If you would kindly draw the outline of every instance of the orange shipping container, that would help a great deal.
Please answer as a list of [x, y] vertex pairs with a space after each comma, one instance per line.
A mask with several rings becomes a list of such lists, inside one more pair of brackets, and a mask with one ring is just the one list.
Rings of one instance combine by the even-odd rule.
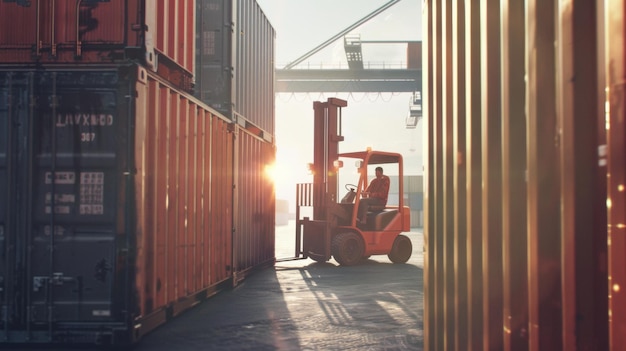
[[194, 72], [195, 52], [195, 0], [120, 0], [100, 1], [30, 0], [32, 1], [0, 2], [0, 13], [2, 17], [0, 24], [0, 63], [11, 63], [18, 64], [35, 63], [42, 64], [113, 63], [133, 58], [155, 71], [168, 80], [185, 89], [190, 90]]
[[624, 193], [625, 114], [624, 1], [476, 1], [454, 2], [435, 0], [423, 2], [424, 44], [424, 119], [427, 138], [424, 173], [424, 350], [626, 350], [626, 299], [622, 287], [626, 282], [625, 198]]
[[274, 160], [273, 138], [248, 123], [236, 124], [141, 66], [105, 67], [84, 65], [74, 70], [0, 70], [0, 214], [1, 286], [5, 295], [1, 309], [11, 312], [11, 319], [0, 319], [0, 339], [12, 343], [61, 342], [65, 343], [94, 342], [121, 344], [137, 341], [142, 335], [223, 288], [235, 284], [253, 269], [274, 264], [274, 195], [272, 183], [264, 177], [265, 166]]
[[237, 159], [235, 177], [236, 181], [235, 192], [235, 223], [233, 243], [234, 247], [234, 265], [235, 283], [244, 278], [247, 273], [254, 268], [271, 264], [275, 261], [275, 238], [274, 234], [275, 220], [275, 200], [273, 182], [269, 180], [266, 170], [267, 165], [273, 164], [275, 156], [275, 145], [264, 138], [270, 139], [272, 137], [248, 124], [248, 129], [238, 126], [235, 131], [236, 135], [235, 152]]

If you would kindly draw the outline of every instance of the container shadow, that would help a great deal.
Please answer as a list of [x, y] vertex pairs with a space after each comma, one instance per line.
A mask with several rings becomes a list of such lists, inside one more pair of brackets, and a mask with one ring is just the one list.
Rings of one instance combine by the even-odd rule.
[[297, 323], [291, 316], [276, 273], [273, 269], [266, 269], [250, 276], [234, 289], [222, 291], [149, 334], [135, 346], [134, 350], [284, 350], [301, 350], [297, 332]]
[[[423, 269], [413, 264], [395, 264], [369, 259], [357, 265], [348, 267], [334, 265], [331, 261], [324, 263], [313, 263], [299, 268], [281, 267], [286, 270], [290, 269], [299, 271], [300, 279], [312, 297], [306, 307], [310, 314], [309, 319], [316, 320], [317, 330], [322, 332], [324, 339], [307, 340], [306, 344], [315, 343], [319, 349], [337, 349], [337, 342], [350, 348], [359, 349], [423, 350]], [[297, 285], [292, 280], [290, 285]]]

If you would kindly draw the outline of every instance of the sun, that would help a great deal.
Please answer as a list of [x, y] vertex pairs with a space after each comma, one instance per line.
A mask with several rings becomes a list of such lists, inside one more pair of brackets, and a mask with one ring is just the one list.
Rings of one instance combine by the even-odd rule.
[[265, 176], [268, 180], [272, 181], [277, 187], [288, 182], [292, 180], [292, 169], [284, 164], [277, 162], [275, 163], [266, 165], [264, 170]]
[[278, 165], [274, 163], [275, 164], [269, 164], [265, 165], [264, 173], [266, 178], [276, 184], [280, 175], [279, 171], [278, 170], [279, 166]]
[[[307, 177], [308, 174], [305, 165], [300, 166], [299, 162], [281, 162], [278, 159], [277, 162], [273, 164], [267, 164], [264, 168], [264, 178], [273, 183], [277, 198], [290, 199], [295, 199], [295, 195], [296, 183], [308, 182]], [[305, 176], [298, 176], [301, 172]]]

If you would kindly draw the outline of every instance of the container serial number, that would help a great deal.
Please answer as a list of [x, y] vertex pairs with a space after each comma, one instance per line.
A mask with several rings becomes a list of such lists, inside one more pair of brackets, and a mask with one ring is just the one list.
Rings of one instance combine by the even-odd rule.
[[95, 140], [96, 134], [92, 132], [83, 132], [85, 133], [81, 133], [81, 142], [92, 142]]

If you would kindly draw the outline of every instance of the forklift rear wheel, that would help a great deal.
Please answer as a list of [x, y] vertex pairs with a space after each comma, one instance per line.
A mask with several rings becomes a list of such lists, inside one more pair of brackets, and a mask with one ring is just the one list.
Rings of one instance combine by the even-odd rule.
[[335, 235], [332, 241], [332, 253], [335, 260], [341, 265], [345, 265], [347, 266], [356, 264], [362, 259], [364, 251], [364, 245], [360, 236], [352, 231]]
[[412, 245], [410, 240], [407, 236], [403, 235], [398, 235], [394, 241], [392, 248], [389, 254], [388, 253], [388, 257], [393, 263], [397, 263], [399, 264], [407, 262], [410, 257], [412, 253]]

